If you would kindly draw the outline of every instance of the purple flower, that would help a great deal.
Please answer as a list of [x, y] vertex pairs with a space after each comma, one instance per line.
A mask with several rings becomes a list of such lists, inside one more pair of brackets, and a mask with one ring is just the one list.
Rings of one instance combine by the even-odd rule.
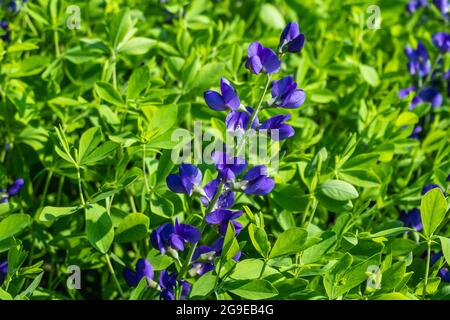
[[[229, 184], [225, 184], [225, 187], [218, 199], [213, 209], [219, 209], [217, 208], [227, 209], [233, 206], [235, 197], [233, 190], [231, 190]], [[207, 206], [217, 193], [220, 182], [220, 179], [215, 179], [206, 184], [204, 188], [204, 192], [206, 196], [201, 196], [200, 198], [203, 204]]]
[[406, 6], [408, 12], [411, 14], [420, 8], [423, 7], [427, 6], [427, 0], [411, 0]]
[[258, 165], [247, 171], [243, 178], [244, 182], [243, 189], [244, 193], [248, 194], [261, 195], [266, 195], [272, 191], [274, 187], [275, 183], [273, 179], [269, 177], [268, 178], [267, 169], [265, 165]]
[[9, 196], [14, 196], [18, 194], [21, 190], [24, 185], [24, 179], [20, 178], [16, 180], [15, 180], [12, 185], [7, 188], [7, 192]]
[[218, 209], [210, 213], [205, 216], [205, 220], [208, 224], [217, 225], [219, 226], [219, 232], [221, 235], [225, 235], [227, 230], [228, 224], [230, 222], [232, 223], [235, 229], [237, 236], [241, 230], [243, 226], [238, 222], [233, 220], [241, 216], [244, 213], [241, 211], [233, 211], [225, 209]]
[[171, 274], [166, 270], [163, 270], [160, 274], [159, 284], [161, 288], [160, 298], [166, 300], [174, 300], [178, 297], [175, 296], [176, 289], [181, 290], [180, 300], [184, 300], [188, 295], [190, 291], [191, 285], [187, 281], [181, 280], [177, 280], [178, 274], [175, 272]]
[[409, 107], [409, 110], [412, 110], [419, 105], [426, 102], [426, 103], [430, 103], [433, 108], [437, 108], [441, 106], [443, 102], [443, 98], [440, 92], [434, 88], [432, 87], [426, 87], [418, 95], [413, 98]]
[[305, 100], [306, 96], [305, 92], [301, 89], [297, 89], [297, 85], [291, 76], [287, 76], [278, 81], [273, 81], [272, 86], [272, 98], [273, 104], [279, 107], [286, 108], [297, 108], [303, 104]]
[[182, 164], [179, 169], [179, 175], [171, 174], [166, 178], [166, 182], [170, 190], [177, 193], [182, 193], [186, 194], [191, 195], [194, 189], [199, 186], [202, 180], [202, 173], [198, 168], [191, 164]]
[[281, 63], [276, 53], [272, 50], [268, 48], [263, 47], [259, 42], [254, 42], [249, 45], [248, 51], [248, 58], [245, 65], [249, 70], [255, 74], [259, 74], [264, 70], [269, 74], [275, 73], [279, 71]]
[[282, 54], [286, 52], [300, 52], [304, 46], [305, 38], [304, 34], [301, 34], [297, 22], [288, 23], [281, 34], [280, 41], [278, 48], [278, 52]]
[[227, 180], [231, 180], [234, 181], [237, 176], [244, 171], [247, 166], [245, 160], [237, 157], [233, 157], [227, 154], [220, 151], [215, 151], [212, 155], [212, 159], [216, 167], [219, 172], [219, 178], [223, 178]]
[[160, 226], [152, 232], [150, 237], [153, 247], [159, 250], [163, 255], [169, 249], [179, 251], [183, 251], [185, 247], [185, 243], [193, 244], [198, 242], [201, 238], [201, 234], [199, 230], [195, 227], [188, 224], [179, 224], [176, 218], [175, 226], [169, 223], [165, 223]]
[[5, 261], [1, 263], [0, 264], [0, 286], [2, 285], [6, 277], [8, 270], [8, 263], [9, 262]]
[[204, 92], [204, 98], [207, 104], [210, 108], [214, 110], [221, 111], [226, 110], [228, 107], [232, 110], [237, 110], [240, 106], [240, 100], [235, 90], [229, 81], [225, 78], [221, 78], [220, 85], [221, 94], [215, 91], [209, 90]]
[[413, 228], [417, 231], [421, 231], [423, 226], [421, 217], [419, 209], [416, 208], [409, 211], [410, 212], [400, 211], [400, 219], [404, 224], [405, 227]]
[[197, 247], [192, 257], [193, 264], [193, 268], [191, 269], [191, 273], [195, 273], [197, 275], [202, 275], [214, 269], [214, 257], [217, 255], [214, 249], [206, 245], [202, 245]]
[[405, 88], [399, 90], [398, 95], [400, 99], [403, 99], [407, 97], [411, 92], [415, 92], [417, 89], [415, 85], [412, 85], [412, 86]]
[[445, 32], [439, 32], [435, 34], [434, 34], [432, 38], [432, 41], [436, 48], [438, 48], [441, 52], [446, 53], [450, 51], [450, 34]]
[[0, 21], [0, 28], [3, 29], [4, 33], [0, 38], [5, 41], [8, 42], [10, 42], [11, 38], [10, 37], [11, 32], [9, 27], [8, 22], [4, 21]]
[[449, 6], [448, 0], [434, 0], [434, 3], [435, 5], [439, 10], [445, 19], [448, 19], [448, 15], [450, 4]]
[[[20, 192], [24, 185], [24, 179], [20, 178], [13, 182], [13, 184], [8, 187], [7, 187], [6, 191], [3, 195], [1, 201], [0, 199], [0, 203], [4, 203], [8, 202], [9, 198], [9, 197], [17, 195]], [[0, 189], [0, 193], [3, 193], [3, 189]]]
[[295, 130], [289, 125], [283, 122], [287, 121], [291, 118], [290, 114], [286, 115], [278, 115], [271, 118], [262, 123], [258, 130], [266, 130], [271, 138], [276, 141], [280, 141], [291, 137], [295, 134]]
[[133, 270], [129, 268], [125, 268], [124, 271], [124, 275], [125, 279], [130, 287], [135, 287], [139, 284], [140, 280], [144, 277], [146, 277], [148, 281], [153, 280], [154, 276], [154, 271], [152, 265], [145, 259], [142, 258], [137, 261], [136, 266], [136, 271], [133, 271]]
[[[246, 111], [231, 111], [227, 116], [225, 122], [227, 130], [228, 131], [232, 132], [237, 131], [246, 131], [248, 126], [248, 122], [250, 121], [250, 118], [254, 111], [251, 107], [246, 107]], [[256, 117], [254, 121], [253, 120], [252, 128], [255, 128], [259, 123], [259, 121], [257, 117]]]
[[428, 184], [430, 185], [426, 185], [422, 190], [422, 195], [426, 194], [429, 191], [435, 188], [437, 188], [441, 190], [442, 191], [443, 191], [442, 187], [440, 185], [436, 184]]
[[409, 138], [417, 140], [419, 140], [419, 135], [422, 131], [423, 130], [421, 126], [417, 125], [418, 126], [415, 126], [410, 136], [409, 137]]
[[421, 77], [428, 75], [431, 70], [431, 63], [429, 59], [429, 55], [427, 50], [425, 46], [419, 40], [417, 50], [412, 49], [410, 46], [406, 46], [405, 53], [408, 59], [408, 65], [409, 71], [411, 75], [418, 75]]

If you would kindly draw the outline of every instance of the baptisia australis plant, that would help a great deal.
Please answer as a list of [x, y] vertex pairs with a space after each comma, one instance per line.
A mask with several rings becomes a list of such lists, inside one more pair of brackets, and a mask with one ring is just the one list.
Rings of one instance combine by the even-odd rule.
[[[177, 261], [177, 270], [173, 272], [165, 270], [160, 273], [159, 284], [153, 281], [154, 273], [151, 264], [145, 259], [139, 259], [135, 270], [126, 269], [124, 273], [125, 278], [130, 286], [136, 286], [145, 277], [148, 285], [160, 291], [160, 298], [170, 300], [186, 298], [189, 294], [191, 284], [186, 280], [187, 276], [201, 276], [208, 272], [215, 271], [219, 275], [221, 271], [220, 259], [224, 248], [225, 237], [231, 232], [236, 238], [244, 227], [238, 220], [244, 211], [234, 209], [236, 194], [241, 193], [248, 195], [265, 196], [273, 190], [276, 181], [270, 176], [266, 165], [258, 164], [251, 167], [240, 153], [251, 131], [266, 135], [275, 141], [281, 141], [293, 136], [296, 131], [288, 124], [291, 114], [280, 114], [267, 119], [260, 123], [259, 114], [261, 110], [270, 108], [277, 109], [294, 109], [299, 107], [305, 102], [306, 94], [299, 88], [291, 75], [272, 82], [272, 76], [280, 70], [282, 57], [286, 54], [301, 52], [305, 42], [305, 36], [301, 34], [297, 23], [289, 23], [281, 34], [277, 52], [255, 41], [249, 45], [245, 66], [254, 75], [264, 74], [267, 78], [263, 93], [255, 107], [243, 105], [237, 91], [227, 79], [221, 78], [219, 91], [208, 90], [204, 94], [205, 103], [213, 110], [229, 112], [225, 121], [227, 132], [240, 132], [241, 136], [236, 148], [225, 146], [225, 150], [216, 150], [210, 155], [217, 174], [215, 178], [203, 184], [203, 175], [199, 168], [190, 163], [183, 163], [179, 168], [177, 173], [168, 175], [166, 181], [168, 188], [173, 192], [197, 198], [201, 205], [203, 216], [200, 227], [182, 223], [176, 219], [174, 224], [166, 222], [151, 232], [151, 245], [162, 253], [172, 256]], [[203, 241], [210, 242], [212, 237], [205, 237], [209, 230], [218, 235], [211, 245], [204, 243], [200, 244], [204, 235]], [[240, 259], [242, 251], [238, 250], [230, 258], [236, 262]], [[271, 98], [264, 101], [270, 85], [272, 85]]]
[[[408, 45], [405, 50], [405, 54], [408, 60], [407, 64], [409, 72], [413, 77], [413, 83], [408, 87], [399, 90], [398, 94], [401, 100], [412, 94], [414, 94], [409, 106], [410, 111], [424, 104], [428, 104], [434, 109], [438, 108], [444, 103], [445, 95], [450, 96], [450, 70], [445, 70], [444, 64], [445, 57], [450, 51], [450, 33], [444, 32], [438, 32], [432, 35], [431, 40], [435, 48], [433, 51], [437, 51], [437, 55], [433, 61], [430, 57], [430, 53], [424, 44], [419, 40], [416, 49]], [[425, 0], [413, 0], [407, 6], [408, 13], [412, 13], [422, 7], [427, 7], [429, 3]], [[418, 140], [426, 124], [426, 119], [422, 118], [419, 123], [414, 128], [410, 138]], [[448, 1], [434, 1], [435, 6], [440, 10], [444, 18], [448, 20]]]

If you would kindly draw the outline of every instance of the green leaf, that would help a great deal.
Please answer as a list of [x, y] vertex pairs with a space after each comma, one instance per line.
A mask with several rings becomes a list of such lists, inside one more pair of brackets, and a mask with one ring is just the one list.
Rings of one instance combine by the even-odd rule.
[[111, 141], [107, 141], [87, 155], [80, 161], [80, 165], [87, 165], [94, 164], [102, 160], [111, 155], [114, 151], [120, 147], [121, 146], [117, 143]]
[[31, 225], [32, 219], [29, 215], [25, 214], [12, 214], [3, 219], [0, 223], [0, 241], [16, 235], [22, 232], [26, 228]]
[[386, 293], [379, 296], [377, 296], [376, 300], [410, 300], [410, 298], [409, 298], [403, 294], [398, 292], [394, 292], [390, 293]]
[[121, 222], [118, 226], [115, 232], [115, 240], [117, 243], [132, 242], [138, 241], [143, 239], [147, 237], [149, 232], [149, 227], [150, 219], [145, 215], [141, 213], [131, 213], [126, 216]]
[[434, 188], [429, 191], [422, 197], [420, 209], [423, 225], [423, 230], [425, 235], [428, 236], [434, 235], [433, 234], [444, 219], [447, 211], [447, 202], [440, 188]]
[[46, 222], [50, 222], [58, 219], [61, 217], [70, 215], [76, 213], [79, 209], [79, 207], [57, 207], [47, 206], [42, 209], [42, 210], [39, 216], [39, 221]]
[[268, 299], [276, 296], [278, 293], [277, 289], [268, 281], [263, 279], [257, 280], [252, 280], [236, 287], [230, 290], [229, 291], [245, 299], [254, 300]]
[[165, 218], [169, 218], [173, 215], [174, 211], [174, 206], [172, 202], [165, 197], [160, 196], [156, 193], [152, 193], [150, 197], [150, 205], [152, 213]]
[[260, 18], [263, 22], [265, 24], [269, 27], [276, 29], [280, 29], [280, 30], [284, 28], [286, 24], [283, 16], [280, 12], [277, 7], [271, 4], [265, 3], [261, 8], [260, 14]]
[[361, 74], [363, 79], [370, 85], [374, 87], [378, 86], [380, 82], [379, 77], [377, 72], [372, 66], [361, 64], [360, 67], [360, 72]]
[[86, 209], [86, 231], [88, 240], [92, 246], [98, 250], [102, 253], [107, 253], [114, 239], [114, 233], [112, 221], [105, 208], [97, 204], [95, 204]]
[[267, 257], [271, 248], [268, 238], [267, 234], [264, 229], [253, 224], [250, 224], [248, 228], [251, 241], [253, 245], [260, 255], [265, 258]]
[[406, 272], [406, 263], [403, 261], [399, 261], [391, 266], [390, 268], [383, 272], [382, 276], [381, 289], [382, 290], [386, 292], [393, 291], [402, 281]]
[[78, 157], [79, 155], [78, 163], [81, 164], [86, 156], [87, 156], [97, 148], [97, 147], [100, 143], [102, 138], [102, 134], [100, 129], [97, 127], [93, 127], [84, 132], [81, 137], [79, 145], [79, 150]]
[[134, 99], [138, 98], [142, 91], [144, 91], [149, 85], [150, 77], [150, 73], [148, 67], [144, 66], [135, 70], [132, 74], [128, 82], [127, 87], [127, 94], [126, 92], [127, 99]]
[[271, 251], [269, 258], [273, 259], [274, 258], [293, 254], [298, 253], [302, 250], [307, 238], [308, 234], [306, 230], [301, 228], [296, 227], [287, 230], [281, 234], [280, 234]]
[[222, 249], [222, 253], [221, 257], [227, 261], [232, 260], [240, 250], [240, 248], [236, 238], [236, 234], [235, 229], [232, 223], [230, 222], [229, 221], [227, 230], [224, 239], [224, 241]]
[[105, 82], [100, 82], [100, 81], [96, 83], [94, 87], [96, 92], [100, 98], [116, 106], [122, 106], [125, 104], [119, 92], [109, 83]]
[[450, 265], [450, 239], [445, 237], [441, 237], [440, 235], [441, 246], [443, 254], [448, 265]]
[[264, 262], [262, 260], [256, 259], [244, 259], [246, 260], [239, 261], [236, 265], [234, 270], [230, 277], [237, 280], [244, 280], [255, 279], [259, 278], [262, 270], [264, 266]]
[[340, 180], [330, 180], [318, 186], [318, 192], [334, 200], [341, 201], [345, 201], [355, 199], [359, 197], [357, 190], [350, 184], [344, 181]]
[[205, 298], [213, 291], [216, 281], [217, 276], [213, 274], [213, 270], [201, 276], [193, 285], [190, 294], [190, 298], [192, 299], [201, 298]]
[[150, 49], [156, 45], [156, 40], [151, 39], [143, 37], [135, 37], [137, 38], [133, 38], [127, 42], [123, 45], [121, 47], [118, 51], [119, 54], [126, 55], [141, 55], [147, 53]]
[[300, 187], [292, 185], [286, 185], [275, 189], [273, 192], [274, 196], [273, 199], [279, 206], [286, 210], [296, 212], [301, 212], [305, 211], [309, 200], [309, 195], [306, 195]]
[[147, 287], [147, 279], [146, 277], [142, 277], [142, 278], [139, 282], [139, 283], [136, 287], [132, 292], [129, 298], [129, 300], [136, 301], [134, 300], [139, 300], [145, 291]]
[[336, 245], [337, 238], [335, 234], [333, 232], [329, 237], [321, 241], [321, 242], [310, 247], [303, 251], [302, 258], [301, 257], [302, 264], [309, 264], [314, 263], [317, 261], [328, 252], [334, 249]]

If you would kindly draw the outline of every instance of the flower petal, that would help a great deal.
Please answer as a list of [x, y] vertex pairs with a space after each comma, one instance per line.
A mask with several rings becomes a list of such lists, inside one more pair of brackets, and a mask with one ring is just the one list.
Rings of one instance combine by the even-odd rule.
[[214, 91], [209, 90], [204, 92], [204, 97], [205, 101], [210, 108], [217, 111], [222, 111], [227, 109], [226, 103], [220, 94]]

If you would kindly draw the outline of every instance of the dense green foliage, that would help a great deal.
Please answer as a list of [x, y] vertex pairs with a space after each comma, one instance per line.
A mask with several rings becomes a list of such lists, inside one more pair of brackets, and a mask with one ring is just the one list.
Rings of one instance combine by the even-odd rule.
[[[268, 196], [238, 196], [234, 207], [246, 213], [237, 220], [245, 227], [237, 237], [228, 228], [218, 269], [201, 276], [185, 276], [192, 285], [188, 299], [450, 299], [450, 284], [439, 275], [450, 261], [450, 229], [448, 223], [450, 156], [450, 100], [443, 86], [444, 101], [438, 109], [424, 103], [409, 111], [412, 95], [400, 100], [398, 90], [413, 84], [403, 49], [409, 44], [415, 49], [419, 40], [427, 46], [433, 64], [438, 53], [431, 40], [434, 33], [449, 29], [434, 6], [408, 15], [405, 1], [330, 0], [222, 1], [91, 0], [87, 1], [39, 0], [27, 2], [19, 12], [1, 11], [0, 20], [8, 21], [11, 41], [0, 41], [0, 188], [5, 189], [19, 178], [25, 179], [22, 191], [0, 205], [0, 263], [8, 260], [8, 270], [0, 290], [0, 299], [159, 299], [159, 291], [142, 280], [135, 289], [127, 286], [122, 270], [134, 267], [138, 258], [147, 258], [157, 274], [162, 270], [180, 271], [180, 263], [169, 254], [163, 255], [150, 244], [150, 233], [164, 222], [182, 221], [200, 227], [202, 216], [201, 205], [195, 199], [168, 191], [166, 176], [179, 171], [171, 159], [171, 151], [180, 143], [171, 139], [173, 131], [181, 128], [193, 134], [195, 121], [202, 121], [203, 128], [212, 127], [225, 132], [225, 114], [208, 108], [203, 97], [204, 90], [217, 88], [222, 75], [232, 82], [244, 105], [255, 106], [264, 90], [265, 77], [252, 75], [245, 67], [248, 45], [255, 40], [276, 50], [285, 23], [297, 21], [307, 41], [302, 52], [284, 57], [279, 77], [291, 75], [306, 94], [306, 103], [290, 111], [296, 135], [281, 143], [280, 170], [270, 173], [277, 185]], [[400, 213], [419, 208], [424, 230], [416, 231], [400, 220]], [[66, 282], [76, 265], [81, 270], [81, 290], [67, 288]], [[368, 27], [373, 13], [368, 6], [378, 5], [382, 19], [379, 29]], [[204, 183], [214, 178], [214, 165], [202, 164]], [[212, 227], [204, 231], [201, 243], [210, 244], [218, 233]], [[77, 29], [76, 11], [66, 11], [71, 4], [80, 8], [80, 25]], [[264, 118], [281, 113], [275, 108], [260, 111]], [[450, 70], [449, 54], [443, 56], [443, 70]], [[422, 195], [422, 189], [431, 183], [441, 185]], [[417, 124], [423, 128], [418, 138], [410, 137]], [[243, 251], [239, 262], [232, 259], [238, 251]], [[444, 256], [430, 263], [440, 250]], [[187, 251], [179, 253], [183, 260]]]

